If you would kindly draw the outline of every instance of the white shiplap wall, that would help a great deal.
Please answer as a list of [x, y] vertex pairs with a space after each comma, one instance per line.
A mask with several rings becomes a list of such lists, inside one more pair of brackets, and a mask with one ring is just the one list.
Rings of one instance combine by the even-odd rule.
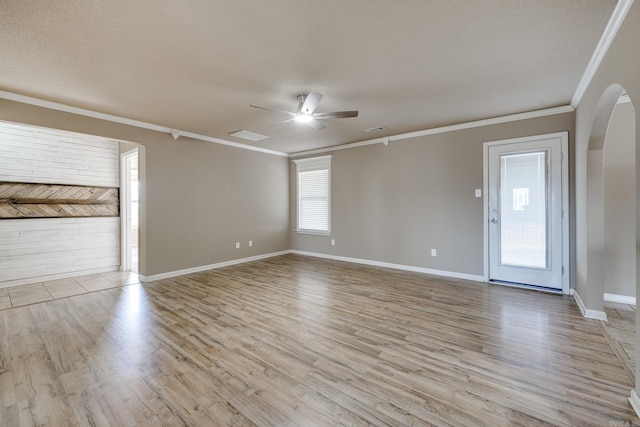
[[[119, 266], [119, 218], [45, 218], [0, 220], [0, 287], [102, 271], [117, 270]], [[118, 142], [110, 140], [67, 132], [0, 122], [0, 181], [66, 184], [119, 187], [119, 165]]]
[[117, 187], [119, 182], [118, 165], [118, 146], [116, 141], [67, 132], [0, 122], [0, 180], [15, 182], [68, 184]]

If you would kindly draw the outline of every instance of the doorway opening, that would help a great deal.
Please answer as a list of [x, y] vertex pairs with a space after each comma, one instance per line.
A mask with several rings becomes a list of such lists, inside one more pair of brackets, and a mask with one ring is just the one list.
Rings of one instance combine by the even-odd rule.
[[[583, 203], [577, 213], [582, 226], [576, 229], [577, 249], [583, 249], [578, 255], [578, 270], [583, 269], [580, 295], [574, 294], [584, 316], [606, 321], [607, 316], [604, 310], [605, 295], [608, 301], [626, 303], [635, 302], [637, 257], [636, 242], [637, 219], [636, 215], [637, 191], [640, 187], [636, 185], [637, 164], [633, 163], [636, 137], [635, 109], [623, 87], [613, 83], [603, 93], [596, 108], [586, 154], [586, 192], [581, 194]], [[616, 117], [625, 110], [627, 119], [617, 123]]]
[[[586, 288], [577, 299], [584, 316], [600, 320], [601, 329], [619, 361], [630, 377], [637, 385], [636, 363], [638, 359], [635, 334], [638, 329], [636, 302], [639, 283], [636, 276], [638, 270], [637, 231], [640, 226], [637, 209], [638, 197], [638, 162], [635, 107], [622, 86], [614, 83], [604, 91], [597, 106], [588, 143], [586, 179], [586, 210], [583, 217], [586, 221], [583, 238], [587, 242], [586, 259]], [[637, 401], [637, 395], [632, 391], [631, 403]]]
[[121, 269], [128, 272], [139, 273], [139, 150], [136, 148], [126, 152], [121, 155], [121, 262]]

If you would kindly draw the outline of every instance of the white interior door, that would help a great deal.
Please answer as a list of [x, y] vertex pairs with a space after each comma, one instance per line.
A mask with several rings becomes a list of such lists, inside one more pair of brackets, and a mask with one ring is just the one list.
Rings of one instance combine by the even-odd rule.
[[566, 255], [565, 245], [567, 232], [563, 216], [566, 209], [566, 193], [563, 187], [566, 183], [566, 170], [563, 166], [563, 152], [567, 145], [567, 133], [562, 133], [485, 144], [488, 174], [487, 226], [488, 244], [488, 280], [541, 287], [568, 292], [568, 283], [563, 275]]
[[121, 250], [122, 254], [121, 269], [124, 271], [138, 272], [139, 244], [138, 245], [139, 225], [139, 190], [138, 167], [138, 149], [134, 149], [123, 154], [121, 164], [122, 171], [121, 176], [121, 241]]

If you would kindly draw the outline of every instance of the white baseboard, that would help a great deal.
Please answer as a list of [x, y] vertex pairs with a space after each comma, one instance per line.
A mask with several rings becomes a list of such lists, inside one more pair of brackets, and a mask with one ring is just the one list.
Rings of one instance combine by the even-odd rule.
[[603, 311], [599, 311], [587, 309], [586, 308], [581, 298], [574, 288], [572, 294], [574, 299], [579, 307], [583, 317], [588, 318], [599, 320], [607, 321], [607, 314]]
[[284, 251], [276, 252], [238, 259], [207, 265], [178, 270], [149, 276], [139, 275], [140, 280], [143, 282], [150, 282], [179, 276], [199, 272], [205, 271], [248, 262], [274, 257], [291, 253], [288, 249]]
[[485, 282], [483, 276], [439, 270], [413, 266], [377, 261], [339, 256], [331, 255], [320, 253], [295, 250], [291, 250], [290, 253], [301, 255], [348, 262], [373, 266], [389, 268], [420, 273], [442, 276], [480, 282]]
[[368, 265], [422, 273], [467, 280], [479, 282], [484, 282], [483, 276], [432, 269], [370, 260], [324, 254], [320, 253], [295, 250], [287, 250], [283, 251], [227, 261], [213, 264], [195, 267], [148, 276], [139, 275], [141, 282], [150, 282], [213, 269], [264, 259], [291, 253], [300, 255]]
[[640, 398], [636, 392], [635, 389], [632, 389], [630, 395], [628, 399], [637, 416], [640, 417]]
[[62, 279], [70, 278], [87, 275], [109, 272], [120, 271], [120, 266], [108, 266], [110, 267], [105, 267], [83, 270], [73, 271], [62, 273], [26, 278], [11, 280], [0, 282], [0, 289], [15, 286]]
[[604, 301], [614, 302], [624, 304], [636, 305], [636, 297], [621, 295], [606, 293], [604, 293]]

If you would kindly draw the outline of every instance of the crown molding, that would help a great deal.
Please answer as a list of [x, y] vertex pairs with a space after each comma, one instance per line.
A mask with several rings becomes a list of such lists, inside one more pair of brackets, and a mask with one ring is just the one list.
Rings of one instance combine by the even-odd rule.
[[493, 125], [554, 115], [573, 112], [575, 109], [568, 105], [557, 107], [509, 115], [469, 122], [407, 133], [373, 139], [352, 143], [317, 149], [298, 152], [290, 154], [289, 157], [294, 157], [317, 154], [359, 147], [381, 143], [386, 146], [390, 142], [416, 138], [431, 135], [456, 131]]
[[232, 147], [284, 157], [289, 157], [288, 153], [281, 152], [234, 142], [195, 133], [180, 130], [146, 122], [136, 120], [77, 107], [27, 96], [6, 91], [0, 90], [0, 98], [8, 100], [73, 114], [94, 118], [107, 121], [150, 130], [163, 133], [171, 134], [176, 139], [180, 136], [202, 141], [215, 143]]
[[583, 74], [572, 99], [570, 105], [575, 109], [581, 100], [610, 46], [632, 5], [635, 0], [619, 0], [596, 48], [590, 60], [588, 65]]
[[632, 102], [628, 94], [624, 94], [620, 96], [617, 102], [617, 104], [631, 103]]
[[628, 399], [629, 402], [637, 416], [639, 416], [640, 418], [640, 399], [634, 387], [634, 389], [632, 389], [630, 393], [630, 397]]
[[112, 122], [169, 134], [175, 137], [185, 137], [197, 140], [219, 144], [247, 150], [260, 152], [283, 157], [297, 157], [347, 149], [382, 143], [386, 146], [392, 141], [397, 141], [431, 135], [522, 120], [570, 112], [575, 110], [569, 105], [475, 121], [442, 127], [378, 138], [329, 147], [292, 153], [287, 153], [243, 144], [195, 133], [180, 130], [159, 125], [95, 111], [5, 91], [0, 90], [0, 99], [4, 99], [50, 109]]

